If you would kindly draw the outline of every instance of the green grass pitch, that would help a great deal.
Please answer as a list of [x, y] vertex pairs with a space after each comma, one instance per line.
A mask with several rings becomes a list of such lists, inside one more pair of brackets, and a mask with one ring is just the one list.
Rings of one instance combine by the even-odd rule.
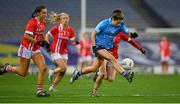
[[[59, 85], [57, 89], [58, 91], [53, 93], [49, 93], [52, 95], [48, 98], [37, 98], [35, 93], [36, 91], [37, 75], [28, 75], [27, 77], [23, 78], [13, 74], [5, 74], [7, 75], [0, 76], [0, 103], [10, 103], [14, 102], [19, 103], [23, 102], [34, 103], [68, 103], [103, 103], [103, 102], [107, 103], [111, 102], [112, 103], [129, 103], [133, 102], [136, 103], [148, 103], [146, 102], [153, 103], [161, 103], [180, 102], [180, 75], [170, 75], [166, 76], [160, 75], [136, 75], [135, 78], [134, 82], [130, 84], [123, 78], [118, 75], [117, 74], [116, 79], [115, 81], [111, 83], [111, 82], [104, 81], [100, 89], [99, 96], [100, 97], [91, 97], [91, 92], [93, 84], [93, 80], [89, 80], [85, 77], [76, 81], [74, 84], [70, 85], [69, 82], [70, 76], [66, 75], [62, 81]], [[45, 86], [44, 86], [46, 90], [48, 89], [49, 85], [49, 83], [46, 78]]]

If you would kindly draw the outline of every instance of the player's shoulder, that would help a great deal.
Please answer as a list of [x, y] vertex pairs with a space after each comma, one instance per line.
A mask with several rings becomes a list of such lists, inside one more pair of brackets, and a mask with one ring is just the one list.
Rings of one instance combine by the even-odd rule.
[[59, 28], [59, 26], [61, 25], [57, 24], [52, 27], [54, 28]]
[[29, 21], [29, 23], [37, 23], [39, 21], [35, 18], [31, 18]]
[[68, 29], [74, 30], [74, 28], [70, 25], [69, 24]]
[[59, 26], [60, 25], [55, 25], [50, 29], [53, 30], [58, 30]]
[[105, 20], [101, 20], [98, 24], [97, 27], [100, 28], [105, 28], [108, 24], [109, 20], [107, 19], [103, 19]]
[[103, 25], [109, 24], [109, 18], [106, 19], [100, 21], [101, 26], [102, 25]]
[[37, 26], [38, 23], [36, 19], [34, 18], [33, 18], [29, 19], [29, 21], [27, 23], [26, 27], [33, 26]]
[[68, 31], [74, 32], [74, 28], [70, 25], [68, 27]]
[[46, 25], [48, 24], [46, 20], [42, 20], [44, 21], [42, 22], [45, 26]]

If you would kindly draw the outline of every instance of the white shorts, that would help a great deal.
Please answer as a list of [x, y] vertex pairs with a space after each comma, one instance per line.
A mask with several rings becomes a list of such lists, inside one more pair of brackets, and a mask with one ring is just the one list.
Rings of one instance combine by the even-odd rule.
[[79, 62], [82, 62], [80, 63], [85, 62], [92, 61], [92, 57], [90, 56], [82, 56], [79, 58]]
[[25, 47], [21, 45], [20, 46], [18, 52], [18, 56], [28, 59], [31, 59], [32, 56], [37, 53], [41, 53], [41, 50], [39, 49], [35, 51], [31, 51]]
[[68, 60], [68, 55], [66, 54], [61, 54], [57, 52], [53, 53], [51, 53], [51, 56], [53, 61], [60, 58], [60, 59], [64, 59]]
[[169, 56], [161, 56], [161, 62], [165, 62], [163, 61], [168, 62], [169, 62]]

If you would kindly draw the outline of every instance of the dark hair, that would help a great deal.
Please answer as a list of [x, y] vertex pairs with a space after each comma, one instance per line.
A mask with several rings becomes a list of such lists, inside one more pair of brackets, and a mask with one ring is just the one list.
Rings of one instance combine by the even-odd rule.
[[118, 20], [123, 20], [124, 19], [124, 15], [121, 9], [118, 9], [114, 10], [111, 17], [113, 18], [111, 19]]
[[32, 14], [31, 17], [33, 18], [37, 16], [37, 13], [40, 13], [42, 9], [43, 9], [47, 8], [43, 5], [41, 5], [37, 7], [36, 8]]

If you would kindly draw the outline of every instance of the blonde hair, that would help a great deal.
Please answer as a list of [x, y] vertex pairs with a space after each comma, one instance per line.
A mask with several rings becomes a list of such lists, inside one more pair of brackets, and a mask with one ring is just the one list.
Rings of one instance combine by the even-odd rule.
[[49, 19], [50, 23], [54, 24], [60, 21], [61, 17], [61, 16], [65, 15], [69, 17], [70, 16], [66, 13], [62, 12], [63, 13], [51, 12], [49, 15]]
[[84, 32], [83, 35], [83, 37], [87, 35], [88, 37], [89, 33], [88, 32]]
[[50, 23], [54, 24], [58, 22], [59, 22], [61, 15], [61, 13], [57, 13], [52, 11], [53, 12], [49, 13], [49, 19]]

